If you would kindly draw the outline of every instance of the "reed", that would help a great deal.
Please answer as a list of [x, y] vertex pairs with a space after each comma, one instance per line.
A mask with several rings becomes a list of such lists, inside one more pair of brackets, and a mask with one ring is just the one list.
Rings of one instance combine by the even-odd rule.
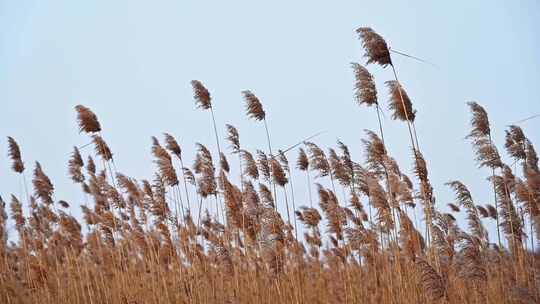
[[[417, 114], [409, 97], [396, 79], [387, 82], [389, 107], [380, 107], [373, 77], [365, 67], [353, 63], [355, 102], [376, 109], [379, 133], [367, 130], [362, 135], [363, 155], [359, 156], [340, 140], [335, 148], [305, 140], [293, 167], [283, 151], [273, 154], [265, 112], [259, 99], [250, 91], [242, 92], [249, 118], [264, 122], [268, 151], [247, 149], [234, 125], [226, 125], [230, 154], [221, 149], [209, 91], [198, 81], [192, 81], [196, 106], [211, 112], [217, 154], [198, 142], [193, 150], [183, 149], [172, 135], [165, 133], [163, 145], [156, 136], [152, 138], [151, 149], [156, 172], [147, 179], [135, 179], [117, 171], [113, 161], [113, 152], [103, 138], [101, 125], [94, 111], [80, 104], [75, 108], [79, 130], [90, 138], [93, 150], [74, 147], [67, 161], [67, 176], [84, 195], [84, 203], [64, 201], [44, 169], [54, 164], [35, 163], [25, 200], [11, 194], [7, 202], [0, 197], [0, 303], [363, 303], [540, 303], [539, 259], [533, 237], [538, 241], [540, 234], [540, 172], [535, 147], [518, 126], [508, 126], [503, 149], [515, 164], [505, 165], [493, 140], [486, 109], [476, 103], [470, 103], [472, 115], [470, 139], [479, 165], [492, 170], [489, 181], [495, 196], [494, 203], [479, 205], [466, 185], [452, 177], [446, 185], [455, 193], [455, 199], [445, 206], [436, 201], [426, 162], [419, 148], [414, 125]], [[392, 139], [384, 137], [381, 115], [387, 110], [395, 120], [408, 123], [414, 157], [414, 183], [388, 151]], [[371, 29], [361, 27], [359, 31], [369, 63], [394, 66], [386, 42]], [[22, 157], [24, 150], [13, 137], [7, 137], [7, 155], [16, 177], [27, 169]], [[418, 200], [423, 204], [425, 232], [407, 212]], [[486, 225], [493, 219], [508, 242], [497, 241], [488, 235]], [[307, 184], [305, 197], [292, 187], [292, 177], [305, 173]], [[197, 218], [192, 213], [190, 197], [199, 204]], [[194, 159], [192, 168], [185, 167], [183, 161], [191, 153]], [[227, 157], [238, 157], [239, 168], [231, 167]], [[283, 190], [284, 203], [277, 200], [276, 187]], [[461, 212], [465, 217], [465, 225], [457, 221]], [[315, 183], [311, 180], [310, 173], [317, 174]], [[182, 193], [186, 199], [187, 208], [183, 207]]]

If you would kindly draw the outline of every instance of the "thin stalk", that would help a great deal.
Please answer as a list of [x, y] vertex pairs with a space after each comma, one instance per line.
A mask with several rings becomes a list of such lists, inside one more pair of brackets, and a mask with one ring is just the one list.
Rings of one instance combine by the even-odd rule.
[[197, 223], [197, 227], [200, 228], [200, 221], [201, 217], [202, 205], [203, 200], [202, 196], [199, 196], [199, 203], [198, 214]]
[[26, 178], [24, 170], [21, 174], [23, 178], [23, 182], [26, 195], [27, 203], [31, 202], [30, 201], [30, 196], [29, 194]]
[[311, 183], [310, 178], [309, 169], [307, 169], [306, 172], [308, 188], [309, 199], [310, 203], [310, 208], [313, 208], [313, 201], [312, 196]]
[[214, 110], [213, 112], [213, 107], [210, 107], [211, 114], [214, 130], [216, 143], [219, 155], [220, 157], [221, 155], [221, 151], [220, 147], [218, 134], [217, 127], [215, 119]]
[[243, 195], [244, 197], [244, 180], [241, 155], [239, 151], [235, 151], [238, 153], [239, 168], [240, 174], [241, 194], [242, 216], [242, 232], [244, 236], [244, 238], [248, 238], [247, 237], [245, 226], [245, 209]]
[[289, 206], [287, 196], [287, 192], [285, 187], [282, 187], [284, 192], [285, 200], [286, 204], [287, 216], [287, 221], [289, 225], [291, 225], [290, 216]]
[[397, 82], [399, 86], [398, 85], [398, 90], [400, 97], [402, 105], [405, 115], [407, 121], [407, 125], [412, 145], [414, 150], [416, 150], [416, 147], [414, 138], [413, 133], [411, 127], [411, 120], [409, 119], [405, 104], [401, 90], [401, 85], [398, 79], [398, 77], [394, 66], [392, 65], [391, 65], [395, 79]]
[[[221, 150], [219, 142], [219, 139], [215, 117], [212, 105], [210, 108], [212, 119], [217, 148], [218, 150], [218, 160], [222, 159], [221, 158]], [[218, 202], [217, 194], [215, 195], [216, 203], [216, 211], [219, 219]], [[224, 224], [227, 225], [225, 216], [222, 211], [222, 219]], [[224, 184], [223, 178], [220, 175], [221, 180], [221, 184]]]
[[[268, 127], [266, 120], [266, 118], [263, 119], [263, 120], [267, 138], [267, 142], [270, 156], [270, 158], [273, 158], [273, 154], [272, 150], [270, 137]], [[271, 178], [270, 181], [269, 181], [273, 189], [274, 203], [274, 207], [276, 211], [277, 209], [277, 196], [276, 187]], [[272, 169], [270, 165], [270, 173], [272, 176]]]
[[185, 192], [186, 194], [187, 206], [190, 213], [191, 215], [191, 208], [190, 203], [189, 194], [187, 186], [187, 184], [184, 171], [184, 167], [183, 163], [182, 158], [179, 158], [181, 166], [182, 177], [184, 185]]
[[297, 224], [297, 220], [295, 214], [296, 210], [295, 201], [294, 190], [291, 172], [290, 169], [291, 168], [288, 168], [289, 182], [291, 190], [292, 203], [293, 211], [294, 222], [295, 234], [296, 239], [298, 239]]
[[[497, 230], [498, 244], [501, 249], [502, 245], [500, 233], [500, 229], [499, 212], [498, 199], [496, 191], [495, 176], [495, 168], [492, 168], [492, 178], [493, 182], [492, 182], [494, 198], [494, 203], [496, 210], [496, 220]], [[489, 134], [489, 140], [490, 144], [493, 144], [491, 136], [491, 134]]]
[[[407, 108], [406, 107], [401, 89], [401, 85], [398, 78], [396, 70], [393, 64], [391, 64], [392, 69], [395, 79], [398, 84], [398, 90], [402, 106], [406, 117], [408, 130], [413, 148], [413, 151], [415, 155], [415, 162], [418, 167], [418, 159], [417, 152], [421, 153], [418, 146], [418, 139], [416, 134], [416, 130], [414, 127], [414, 123], [408, 116]], [[425, 202], [425, 208], [427, 224], [427, 239], [429, 249], [433, 248], [429, 245], [433, 244], [431, 231], [432, 223], [431, 206], [432, 202], [428, 200], [426, 196], [424, 191], [421, 191]], [[439, 264], [438, 255], [435, 255], [436, 262]], [[412, 131], [411, 124], [414, 129], [414, 137]], [[431, 249], [429, 253], [433, 253]]]

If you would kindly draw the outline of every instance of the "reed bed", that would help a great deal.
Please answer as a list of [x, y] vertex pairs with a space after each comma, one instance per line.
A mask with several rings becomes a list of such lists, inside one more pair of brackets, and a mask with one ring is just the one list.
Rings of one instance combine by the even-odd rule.
[[[147, 179], [136, 179], [118, 172], [97, 115], [89, 108], [79, 104], [75, 109], [79, 131], [90, 139], [94, 152], [75, 147], [67, 163], [68, 176], [86, 196], [80, 219], [72, 215], [71, 203], [56, 199], [54, 186], [39, 161], [30, 168], [23, 158], [24, 154], [14, 138], [8, 137], [8, 161], [27, 189], [23, 198], [12, 195], [0, 199], [0, 303], [392, 303], [540, 303], [540, 259], [535, 251], [540, 235], [540, 171], [534, 146], [519, 126], [508, 126], [503, 147], [517, 170], [504, 163], [491, 134], [488, 112], [477, 102], [468, 102], [472, 114], [470, 140], [479, 166], [490, 170], [486, 187], [493, 188], [494, 200], [486, 205], [477, 204], [466, 185], [451, 176], [447, 185], [455, 194], [455, 201], [443, 209], [429, 180], [428, 165], [420, 151], [414, 120], [421, 117], [398, 79], [388, 43], [371, 28], [357, 29], [368, 63], [392, 68], [396, 78], [386, 81], [389, 103], [386, 107], [380, 103], [373, 75], [360, 63], [351, 64], [355, 78], [353, 96], [359, 107], [373, 107], [379, 123], [375, 132], [366, 130], [363, 141], [364, 156], [355, 160], [347, 145], [340, 141], [326, 149], [311, 141], [305, 141], [294, 150], [273, 152], [263, 102], [249, 90], [241, 91], [248, 117], [264, 124], [269, 151], [247, 151], [241, 145], [241, 133], [232, 125], [225, 125], [230, 154], [223, 150], [209, 90], [199, 80], [192, 81], [195, 103], [201, 110], [210, 110], [218, 154], [214, 156], [207, 146], [197, 142], [192, 166], [184, 164], [186, 149], [170, 134], [151, 138], [156, 173]], [[413, 172], [409, 176], [387, 151], [392, 139], [385, 137], [380, 117], [387, 109], [394, 121], [406, 124], [411, 141]], [[306, 198], [295, 199], [292, 176], [296, 170], [307, 182]], [[239, 163], [238, 171], [230, 167], [227, 157], [234, 157]], [[495, 225], [498, 236], [489, 238], [487, 225]], [[456, 216], [464, 214], [464, 223], [457, 223]], [[29, 184], [24, 175], [32, 169]], [[299, 200], [310, 204], [297, 206]]]

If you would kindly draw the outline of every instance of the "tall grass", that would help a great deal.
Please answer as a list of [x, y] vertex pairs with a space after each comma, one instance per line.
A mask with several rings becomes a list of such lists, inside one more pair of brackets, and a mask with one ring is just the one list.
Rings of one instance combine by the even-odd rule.
[[[76, 147], [67, 163], [69, 178], [81, 188], [87, 198], [80, 219], [72, 216], [70, 203], [56, 199], [54, 185], [39, 162], [35, 162], [30, 191], [22, 198], [11, 195], [7, 201], [0, 198], [0, 303], [538, 303], [540, 299], [540, 260], [534, 251], [540, 235], [540, 168], [533, 144], [518, 126], [509, 126], [503, 147], [514, 162], [514, 170], [503, 161], [492, 139], [487, 112], [479, 103], [469, 103], [472, 114], [470, 138], [479, 166], [491, 169], [486, 187], [494, 187], [494, 202], [478, 206], [465, 184], [451, 177], [447, 185], [455, 194], [455, 204], [447, 204], [451, 212], [444, 212], [429, 181], [428, 166], [419, 149], [414, 121], [418, 116], [397, 77], [387, 82], [389, 106], [393, 118], [407, 123], [414, 160], [414, 178], [407, 175], [389, 153], [391, 139], [384, 136], [381, 115], [385, 110], [379, 103], [374, 79], [365, 66], [354, 63], [354, 97], [358, 105], [375, 106], [379, 134], [366, 130], [363, 142], [365, 159], [355, 159], [345, 143], [338, 141], [337, 147], [322, 148], [314, 142], [304, 142], [293, 167], [284, 152], [273, 154], [263, 105], [251, 91], [242, 91], [248, 116], [265, 124], [268, 152], [245, 150], [240, 144], [240, 132], [232, 124], [225, 127], [232, 154], [238, 157], [239, 171], [230, 168], [220, 140], [209, 93], [199, 80], [192, 82], [196, 104], [204, 110], [210, 110], [218, 153], [215, 157], [205, 145], [197, 143], [193, 168], [184, 167], [183, 156], [187, 153], [172, 135], [166, 133], [163, 147], [158, 138], [152, 137], [152, 152], [157, 171], [148, 179], [137, 180], [116, 171], [111, 150], [101, 135], [102, 128], [96, 114], [82, 105], [76, 107], [78, 128], [92, 139], [95, 151], [86, 156]], [[386, 42], [372, 29], [360, 27], [359, 32], [369, 62], [394, 68]], [[8, 137], [8, 155], [13, 170], [26, 186], [24, 154], [14, 138]], [[296, 169], [306, 175], [309, 206], [296, 206], [291, 178]], [[499, 234], [496, 240], [490, 238], [485, 227], [494, 219]], [[466, 225], [461, 227], [455, 218], [464, 212]], [[423, 220], [418, 224], [416, 207], [422, 206]], [[199, 207], [191, 206], [190, 195], [194, 194]], [[283, 190], [283, 199], [279, 199], [275, 186]], [[314, 184], [311, 172], [319, 179]]]

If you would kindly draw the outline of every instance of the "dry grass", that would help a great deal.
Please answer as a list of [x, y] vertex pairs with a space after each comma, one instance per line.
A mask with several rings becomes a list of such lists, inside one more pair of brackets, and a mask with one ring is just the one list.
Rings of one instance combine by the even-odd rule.
[[[509, 126], [504, 147], [509, 156], [522, 170], [515, 172], [504, 163], [490, 135], [491, 130], [486, 110], [476, 103], [469, 103], [472, 113], [470, 138], [480, 167], [490, 168], [488, 187], [494, 187], [495, 205], [477, 205], [466, 185], [456, 180], [447, 183], [457, 197], [448, 207], [451, 213], [443, 212], [429, 180], [428, 166], [419, 150], [413, 122], [417, 117], [410, 99], [397, 79], [387, 82], [393, 119], [412, 125], [411, 141], [414, 161], [414, 179], [406, 175], [388, 152], [381, 123], [378, 134], [368, 130], [363, 141], [366, 159], [354, 160], [345, 143], [337, 142], [337, 148], [324, 149], [312, 142], [304, 142], [292, 167], [284, 153], [273, 154], [262, 102], [250, 91], [242, 91], [248, 117], [265, 122], [269, 152], [244, 150], [240, 144], [240, 132], [228, 124], [226, 140], [239, 163], [238, 171], [230, 167], [225, 153], [220, 150], [214, 156], [205, 145], [197, 144], [192, 168], [184, 167], [183, 154], [187, 153], [172, 135], [164, 134], [163, 147], [158, 138], [152, 138], [152, 152], [157, 171], [149, 180], [135, 180], [116, 171], [112, 152], [106, 142], [97, 115], [83, 105], [75, 108], [80, 131], [92, 141], [94, 152], [75, 148], [68, 162], [69, 178], [85, 192], [86, 203], [81, 206], [82, 218], [73, 218], [69, 202], [55, 200], [54, 185], [37, 161], [31, 179], [32, 190], [19, 198], [12, 195], [8, 201], [0, 200], [0, 303], [538, 303], [540, 299], [540, 258], [532, 250], [540, 233], [540, 171], [534, 146], [518, 126]], [[376, 105], [377, 115], [381, 112], [373, 77], [365, 67], [354, 63], [354, 98], [360, 106]], [[388, 47], [382, 37], [369, 28], [359, 28], [368, 63], [393, 66]], [[310, 205], [296, 208], [292, 178], [294, 169], [306, 175]], [[8, 154], [13, 170], [26, 186], [24, 156], [15, 139], [8, 137]], [[198, 108], [211, 111], [218, 150], [219, 140], [209, 91], [198, 81], [193, 81], [194, 97]], [[494, 221], [505, 242], [489, 239], [485, 225]], [[467, 226], [459, 227], [455, 216], [464, 212]], [[416, 213], [423, 215], [419, 224]], [[319, 182], [312, 183], [312, 173]]]

